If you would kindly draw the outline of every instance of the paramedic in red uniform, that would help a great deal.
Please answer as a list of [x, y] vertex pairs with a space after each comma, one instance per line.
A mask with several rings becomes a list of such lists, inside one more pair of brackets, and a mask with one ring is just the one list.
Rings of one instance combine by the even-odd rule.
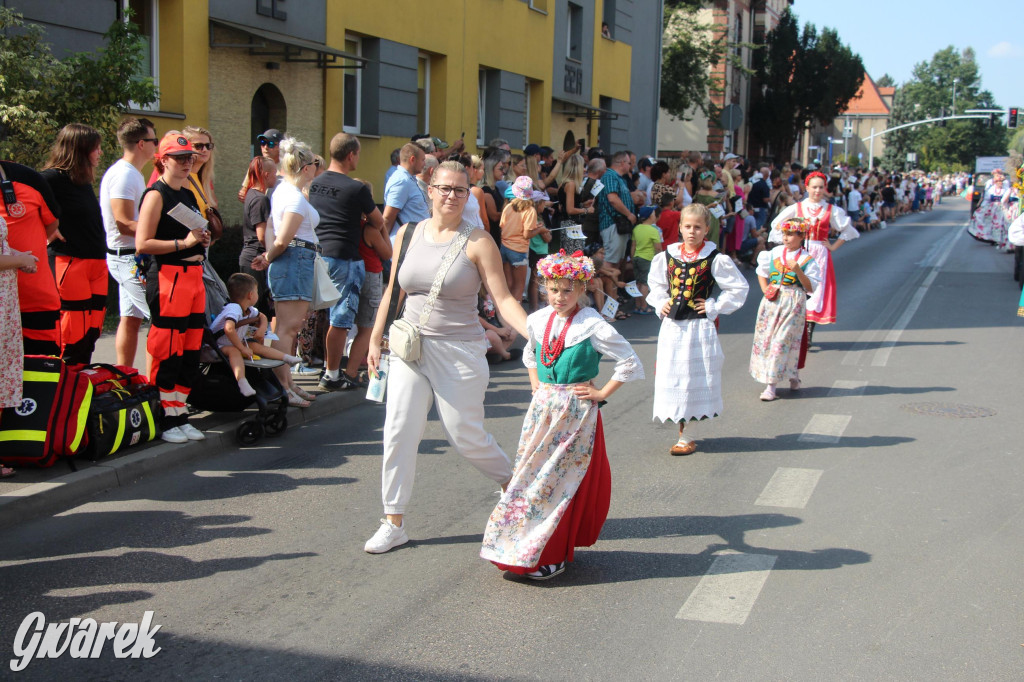
[[61, 238], [51, 241], [49, 249], [54, 259], [54, 273], [60, 298], [61, 356], [69, 363], [90, 363], [95, 344], [101, 333], [105, 310], [109, 275], [106, 262], [106, 238], [99, 203], [93, 188], [93, 183], [102, 152], [100, 133], [92, 127], [72, 122], [61, 129], [41, 174], [50, 186], [61, 209]]
[[190, 142], [178, 132], [170, 132], [161, 139], [154, 163], [162, 175], [143, 195], [136, 235], [136, 252], [155, 256], [147, 276], [147, 296], [152, 322], [147, 341], [147, 349], [152, 357], [152, 379], [159, 389], [164, 413], [162, 439], [176, 443], [205, 439], [203, 433], [189, 423], [186, 401], [199, 371], [199, 353], [205, 319], [205, 287], [203, 281], [203, 261], [211, 236], [194, 195], [186, 186], [196, 154]]
[[24, 353], [30, 355], [60, 355], [60, 300], [51, 270], [47, 262], [47, 241], [61, 237], [58, 231], [59, 207], [48, 184], [34, 169], [4, 160], [0, 165], [3, 172], [4, 200], [0, 202], [0, 216], [6, 220], [8, 227], [8, 242], [11, 248], [23, 252], [30, 252], [37, 258], [38, 266], [34, 274], [18, 270], [18, 293], [21, 316]]

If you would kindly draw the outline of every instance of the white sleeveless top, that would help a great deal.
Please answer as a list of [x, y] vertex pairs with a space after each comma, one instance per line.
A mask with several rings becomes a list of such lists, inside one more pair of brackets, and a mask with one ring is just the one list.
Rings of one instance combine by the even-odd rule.
[[479, 201], [471, 192], [464, 207], [463, 216], [463, 220], [468, 223], [479, 229], [486, 229], [483, 224], [480, 213], [480, 206]]

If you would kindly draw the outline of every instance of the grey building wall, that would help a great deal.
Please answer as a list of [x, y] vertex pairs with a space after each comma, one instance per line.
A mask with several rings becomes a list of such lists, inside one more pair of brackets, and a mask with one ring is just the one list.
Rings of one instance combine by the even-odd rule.
[[626, 104], [629, 120], [626, 127], [628, 139], [627, 147], [638, 154], [655, 154], [657, 150], [657, 126], [660, 98], [660, 56], [663, 13], [663, 0], [615, 0], [616, 24], [613, 34], [616, 40], [622, 40], [632, 46], [630, 102]]
[[317, 42], [324, 43], [326, 38], [326, 0], [247, 0], [209, 0], [209, 17], [216, 19], [220, 19], [251, 27]]
[[382, 39], [364, 39], [362, 43], [363, 55], [368, 61], [362, 75], [362, 90], [361, 133], [375, 135], [390, 135], [409, 138], [416, 133], [418, 51], [416, 47]]
[[555, 17], [552, 86], [552, 98], [589, 106], [592, 87], [593, 55], [594, 50], [593, 37], [593, 28], [595, 24], [595, 0], [571, 0], [582, 10], [582, 25], [579, 60], [569, 57], [569, 0], [557, 0], [554, 4], [554, 13]]
[[523, 138], [525, 109], [525, 88], [526, 78], [522, 75], [500, 70], [489, 70], [487, 74], [485, 100], [485, 141], [498, 137], [506, 139], [512, 148], [523, 148], [526, 143]]
[[70, 53], [94, 51], [103, 44], [102, 36], [118, 17], [119, 0], [77, 0], [71, 3], [64, 0], [0, 0], [0, 4], [23, 15], [26, 21], [41, 25], [45, 31], [45, 39], [51, 44], [54, 56], [63, 57]]

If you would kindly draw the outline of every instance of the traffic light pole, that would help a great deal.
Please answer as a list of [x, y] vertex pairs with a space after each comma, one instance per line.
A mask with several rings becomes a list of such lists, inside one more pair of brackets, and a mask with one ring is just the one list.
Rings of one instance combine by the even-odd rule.
[[873, 141], [875, 137], [880, 137], [898, 130], [935, 122], [960, 119], [982, 119], [991, 120], [991, 116], [995, 112], [984, 113], [944, 116], [940, 117], [930, 118], [904, 124], [875, 133], [873, 127], [871, 135], [860, 139], [864, 142], [869, 143], [869, 169], [873, 168], [874, 153], [873, 150]]

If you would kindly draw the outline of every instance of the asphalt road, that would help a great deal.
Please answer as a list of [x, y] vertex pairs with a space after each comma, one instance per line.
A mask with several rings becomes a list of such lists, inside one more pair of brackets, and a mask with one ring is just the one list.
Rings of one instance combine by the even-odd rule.
[[[958, 199], [850, 243], [838, 252], [839, 324], [818, 329], [801, 392], [765, 405], [746, 369], [758, 296], [723, 322], [725, 415], [692, 428], [701, 451], [685, 459], [668, 456], [675, 429], [651, 423], [652, 379], [623, 386], [603, 411], [614, 483], [610, 516], [599, 543], [582, 551], [564, 575], [545, 584], [511, 580], [477, 557], [484, 522], [497, 499], [496, 487], [451, 453], [436, 420], [427, 427], [408, 524], [411, 544], [382, 556], [367, 555], [361, 546], [378, 524], [381, 408], [370, 403], [259, 443], [113, 491], [65, 513], [0, 532], [0, 678], [77, 679], [760, 680], [1020, 680], [1024, 674], [1023, 578], [1024, 478], [1019, 388], [1024, 372], [1016, 287], [1010, 278], [1011, 258], [964, 235], [966, 205]], [[115, 660], [108, 645], [101, 660], [34, 660], [18, 675], [7, 668], [19, 623], [34, 610], [53, 622], [76, 617], [137, 622], [153, 610], [159, 654], [147, 660]], [[488, 428], [513, 453], [529, 394], [525, 369], [502, 366], [494, 371], [487, 401]], [[657, 319], [634, 317], [621, 324], [653, 376]]]

